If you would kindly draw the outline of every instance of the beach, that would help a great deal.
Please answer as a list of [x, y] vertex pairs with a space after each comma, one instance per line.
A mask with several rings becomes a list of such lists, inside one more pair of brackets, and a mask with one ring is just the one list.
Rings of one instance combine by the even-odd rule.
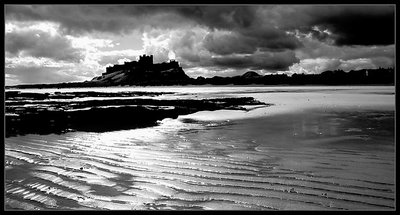
[[[156, 126], [101, 132], [74, 131], [61, 134], [27, 134], [5, 138], [5, 161], [6, 209], [83, 210], [188, 210], [369, 210], [395, 210], [395, 204], [395, 93], [395, 86], [320, 86], [281, 87], [237, 86], [205, 87], [122, 87], [89, 89], [100, 92], [140, 91], [145, 92], [173, 92], [156, 96], [158, 100], [195, 98], [203, 99], [233, 97], [252, 97], [269, 105], [245, 105], [243, 110], [224, 110], [202, 111], [160, 120]], [[24, 92], [78, 91], [87, 89], [23, 89]]]

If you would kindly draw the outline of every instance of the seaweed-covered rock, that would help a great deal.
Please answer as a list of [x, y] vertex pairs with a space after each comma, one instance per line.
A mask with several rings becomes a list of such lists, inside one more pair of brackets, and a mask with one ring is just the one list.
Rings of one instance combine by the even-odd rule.
[[[137, 95], [160, 95], [152, 92], [142, 93], [128, 93], [124, 92], [118, 93], [98, 93], [98, 95], [112, 98], [105, 99], [77, 100], [72, 98], [89, 96], [97, 97], [96, 92], [75, 92], [47, 94], [43, 95], [37, 94], [24, 94], [12, 92], [7, 94], [6, 107], [6, 137], [22, 134], [35, 133], [41, 134], [60, 133], [74, 130], [83, 131], [93, 131], [98, 132], [152, 126], [157, 125], [157, 121], [167, 118], [176, 118], [180, 115], [190, 114], [198, 111], [226, 109], [243, 110], [242, 105], [259, 105], [264, 103], [257, 101], [250, 97], [230, 98], [194, 99], [173, 99], [163, 100], [147, 98], [135, 97]], [[132, 98], [113, 98], [111, 97], [132, 96]]]

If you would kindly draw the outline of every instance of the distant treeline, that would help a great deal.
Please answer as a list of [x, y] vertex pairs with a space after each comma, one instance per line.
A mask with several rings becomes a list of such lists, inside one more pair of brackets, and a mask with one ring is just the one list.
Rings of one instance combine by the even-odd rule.
[[198, 77], [196, 80], [197, 84], [205, 84], [224, 85], [228, 84], [243, 85], [251, 84], [272, 85], [376, 85], [394, 85], [394, 68], [380, 68], [378, 69], [367, 69], [345, 72], [342, 70], [326, 71], [319, 74], [294, 74], [291, 76], [284, 74], [272, 74], [263, 76], [251, 71], [241, 76], [227, 77], [222, 77], [216, 76], [209, 78]]
[[[394, 85], [395, 79], [394, 68], [379, 68], [377, 69], [365, 69], [346, 72], [342, 70], [326, 71], [319, 74], [294, 74], [290, 76], [283, 74], [260, 75], [254, 71], [250, 71], [240, 76], [227, 77], [215, 76], [211, 78], [197, 77], [196, 79], [187, 77], [184, 77], [178, 80], [160, 79], [155, 80], [151, 78], [145, 81], [137, 82], [133, 82], [128, 85], [150, 86], [175, 85], [203, 85], [207, 84], [216, 85], [230, 85], [228, 84], [239, 85], [257, 84], [262, 85]], [[86, 81], [84, 82], [75, 82], [51, 84], [35, 84], [11, 86], [18, 88], [57, 88], [94, 87], [119, 86], [119, 84], [115, 84], [111, 82], [104, 84], [94, 83], [90, 81]], [[11, 88], [7, 86], [6, 88]]]

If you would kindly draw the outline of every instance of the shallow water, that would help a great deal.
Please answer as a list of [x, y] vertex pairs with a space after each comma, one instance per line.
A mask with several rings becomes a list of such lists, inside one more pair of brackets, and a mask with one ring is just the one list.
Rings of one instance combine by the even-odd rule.
[[226, 111], [200, 112], [175, 119], [164, 119], [159, 126], [137, 129], [99, 133], [85, 132], [72, 132], [61, 135], [26, 135], [5, 139], [6, 208], [31, 210], [38, 209], [101, 209], [138, 210], [201, 209], [244, 210], [389, 210], [395, 209], [394, 87], [215, 87], [202, 88], [177, 87], [173, 88], [141, 88], [146, 91], [165, 91], [178, 92], [178, 97], [193, 96], [203, 97], [218, 96], [252, 96], [273, 106], [246, 111]]

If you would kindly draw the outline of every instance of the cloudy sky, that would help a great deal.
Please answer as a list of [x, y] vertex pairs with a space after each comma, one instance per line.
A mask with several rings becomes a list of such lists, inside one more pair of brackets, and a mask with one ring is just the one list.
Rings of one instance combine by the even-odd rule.
[[176, 59], [190, 77], [202, 76], [207, 77], [240, 75], [249, 70], [257, 71], [261, 74], [282, 73], [318, 73], [328, 70], [342, 69], [346, 71], [367, 68], [394, 67], [394, 5], [267, 5], [163, 6], [149, 5], [145, 6], [125, 5], [5, 5], [5, 85], [29, 83], [51, 83], [89, 80], [105, 71], [106, 66], [136, 59], [141, 54], [153, 54], [155, 63]]

